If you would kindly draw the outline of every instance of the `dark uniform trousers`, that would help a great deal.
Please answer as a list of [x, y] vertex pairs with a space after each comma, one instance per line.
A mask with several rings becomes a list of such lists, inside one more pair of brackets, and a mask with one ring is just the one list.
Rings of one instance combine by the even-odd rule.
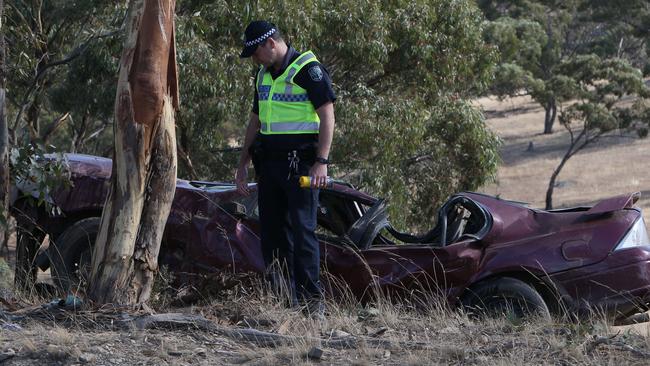
[[299, 175], [308, 175], [313, 161], [298, 161], [296, 167], [290, 167], [288, 158], [269, 157], [263, 153], [259, 162], [258, 196], [262, 250], [269, 277], [276, 290], [281, 286], [285, 289], [291, 306], [306, 304], [310, 306], [321, 301], [322, 295], [319, 276], [320, 256], [319, 244], [314, 231], [317, 225], [318, 189], [304, 189], [299, 187], [298, 180]]

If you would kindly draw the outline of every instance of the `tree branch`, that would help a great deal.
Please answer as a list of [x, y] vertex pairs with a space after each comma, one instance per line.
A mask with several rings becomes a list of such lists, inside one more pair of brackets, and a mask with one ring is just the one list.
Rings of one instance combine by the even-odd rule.
[[422, 154], [424, 155], [420, 155], [413, 157], [409, 158], [404, 161], [404, 165], [408, 167], [409, 166], [413, 165], [425, 160], [429, 160], [433, 158], [434, 157], [430, 154]]
[[82, 44], [77, 47], [69, 54], [64, 58], [60, 60], [52, 62], [47, 64], [36, 77], [38, 78], [42, 74], [50, 68], [64, 64], [66, 64], [83, 54], [85, 52], [92, 42], [96, 40], [110, 37], [120, 32], [121, 28], [113, 31], [108, 32], [98, 35], [94, 35], [90, 37]]
[[53, 121], [48, 127], [43, 134], [42, 133], [41, 139], [44, 144], [48, 141], [52, 134], [67, 120], [71, 113], [67, 112], [66, 113], [60, 116]]
[[48, 70], [60, 65], [66, 64], [80, 56], [85, 52], [93, 41], [100, 39], [107, 38], [119, 33], [123, 28], [119, 29], [97, 35], [93, 35], [86, 40], [85, 42], [78, 46], [63, 59], [51, 62], [40, 68], [31, 83], [23, 98], [22, 102], [16, 115], [13, 128], [15, 129], [18, 125], [22, 116], [22, 115], [29, 104], [29, 100], [31, 96], [38, 88], [38, 84], [45, 76]]
[[177, 151], [180, 158], [181, 159], [188, 170], [191, 179], [194, 180], [198, 179], [198, 174], [195, 169], [189, 155], [184, 149], [181, 144], [177, 144]]

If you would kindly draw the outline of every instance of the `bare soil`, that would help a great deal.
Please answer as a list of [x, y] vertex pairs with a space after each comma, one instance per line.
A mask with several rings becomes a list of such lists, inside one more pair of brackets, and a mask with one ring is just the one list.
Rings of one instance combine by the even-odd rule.
[[[289, 342], [270, 347], [192, 326], [154, 329], [118, 328], [118, 317], [113, 324], [105, 317], [101, 320], [91, 313], [77, 312], [56, 320], [39, 317], [15, 323], [2, 322], [0, 333], [0, 363], [6, 357], [5, 365], [75, 365], [79, 364], [102, 365], [286, 365], [290, 364], [367, 365], [413, 365], [436, 364], [507, 365], [551, 364], [558, 365], [646, 364], [650, 351], [647, 337], [630, 332], [618, 332], [596, 318], [584, 323], [544, 322], [514, 323], [505, 319], [480, 322], [472, 320], [460, 313], [446, 311], [434, 306], [426, 311], [417, 311], [381, 304], [377, 308], [365, 309], [347, 304], [331, 306], [327, 324], [316, 323], [263, 298], [257, 297], [225, 300], [191, 308], [172, 310], [202, 315], [214, 324], [225, 329], [245, 329], [251, 327], [289, 338]], [[327, 346], [329, 340], [347, 338], [358, 340], [353, 348]], [[315, 349], [323, 352], [318, 358], [309, 358]]]
[[[569, 145], [570, 137], [567, 131], [557, 122], [553, 134], [547, 135], [543, 134], [544, 109], [528, 97], [509, 98], [503, 101], [491, 97], [482, 98], [478, 101], [485, 111], [489, 127], [502, 139], [501, 156], [502, 161], [498, 170], [496, 182], [482, 187], [481, 191], [508, 199], [527, 202], [533, 206], [543, 208], [545, 204], [545, 197], [550, 177], [554, 170], [560, 162]], [[650, 177], [647, 160], [650, 155], [650, 139], [638, 139], [635, 134], [614, 134], [595, 144], [589, 146], [570, 159], [561, 172], [553, 196], [554, 208], [559, 208], [584, 205], [592, 205], [605, 198], [632, 192], [641, 192], [642, 196], [636, 205], [643, 209], [646, 222], [650, 219]]]

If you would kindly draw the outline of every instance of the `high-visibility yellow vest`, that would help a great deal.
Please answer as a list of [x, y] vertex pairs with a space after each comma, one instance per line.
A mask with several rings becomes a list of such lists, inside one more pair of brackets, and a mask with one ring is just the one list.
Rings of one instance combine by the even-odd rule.
[[261, 123], [261, 133], [266, 135], [279, 134], [309, 134], [318, 133], [320, 120], [305, 90], [293, 82], [294, 77], [308, 63], [317, 60], [313, 52], [307, 51], [299, 56], [275, 81], [265, 67], [261, 67], [257, 77], [257, 90], [259, 99], [259, 116]]

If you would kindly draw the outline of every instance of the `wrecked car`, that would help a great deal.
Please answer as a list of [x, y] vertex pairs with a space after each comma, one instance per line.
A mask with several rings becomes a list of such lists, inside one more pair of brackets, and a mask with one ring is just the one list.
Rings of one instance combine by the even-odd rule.
[[[318, 215], [318, 231], [325, 287], [333, 292], [341, 283], [359, 299], [368, 299], [378, 293], [414, 298], [425, 293], [439, 295], [451, 306], [498, 311], [509, 309], [522, 316], [533, 313], [545, 317], [568, 310], [573, 314], [600, 311], [620, 321], [647, 310], [650, 302], [650, 243], [641, 211], [633, 206], [640, 194], [628, 194], [604, 200], [593, 206], [546, 211], [479, 193], [463, 192], [453, 196], [439, 208], [435, 225], [428, 232], [420, 234], [403, 233], [391, 227], [386, 210], [386, 202], [359, 191], [344, 183], [335, 183], [320, 192]], [[255, 185], [251, 184], [252, 194], [244, 198], [237, 193], [233, 184], [178, 179], [173, 203], [162, 242], [159, 262], [178, 274], [180, 281], [191, 281], [191, 275], [221, 271], [264, 272], [260, 246]], [[109, 189], [111, 159], [69, 153], [67, 157], [72, 175], [72, 186], [52, 193], [48, 198], [59, 208], [54, 214], [28, 203], [26, 191], [13, 205], [13, 211], [22, 229], [18, 246], [27, 258], [27, 273], [49, 268], [68, 285], [90, 261], [90, 253], [98, 228], [103, 205]], [[38, 253], [38, 248], [46, 235], [54, 245]]]

